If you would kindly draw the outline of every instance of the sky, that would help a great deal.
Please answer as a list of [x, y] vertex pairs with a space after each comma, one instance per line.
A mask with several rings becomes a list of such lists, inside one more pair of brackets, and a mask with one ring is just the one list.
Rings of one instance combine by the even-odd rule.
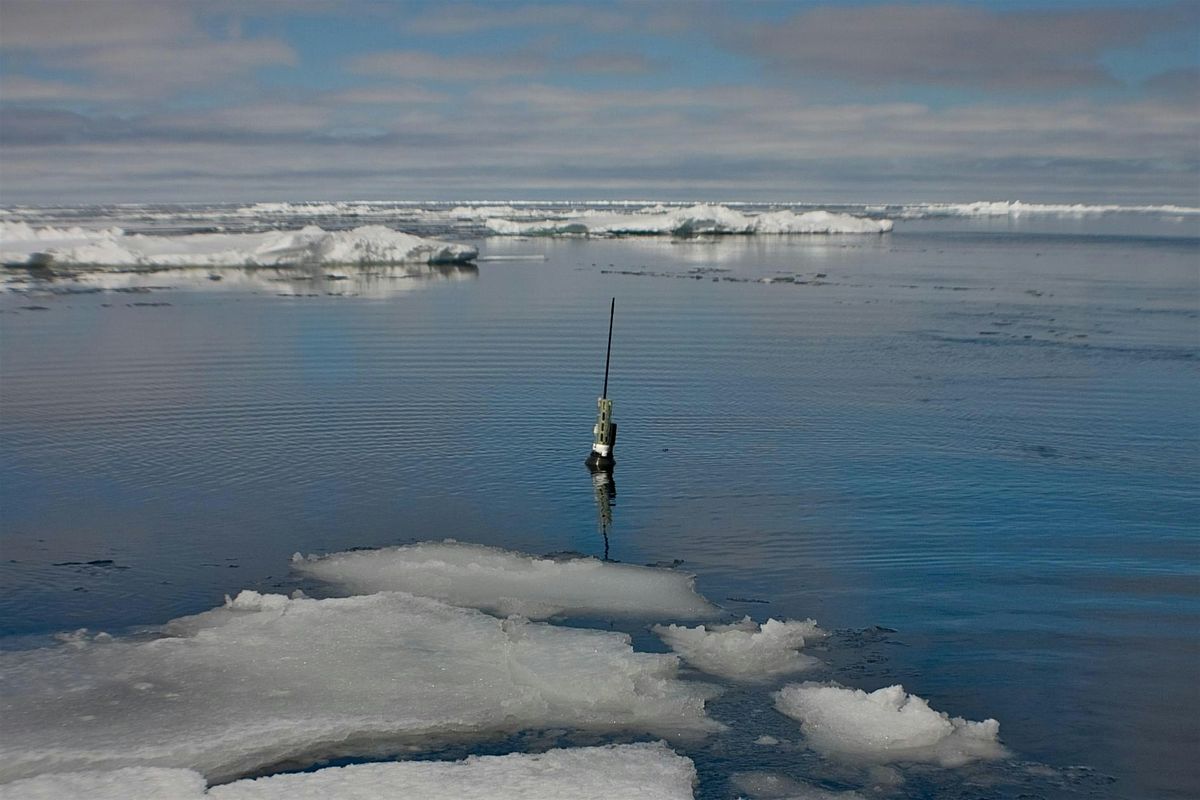
[[764, 2], [398, 2], [335, 0], [4, 0], [0, 5], [0, 204], [35, 203], [305, 200], [619, 199], [881, 202], [1005, 200], [1200, 205], [1200, 2]]

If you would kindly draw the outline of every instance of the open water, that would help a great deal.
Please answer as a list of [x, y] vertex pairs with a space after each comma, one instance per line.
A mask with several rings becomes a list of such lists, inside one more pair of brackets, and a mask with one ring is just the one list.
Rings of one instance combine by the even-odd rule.
[[[996, 719], [1014, 759], [1002, 778], [915, 775], [897, 796], [1190, 797], [1200, 796], [1200, 373], [1200, 228], [1197, 221], [1107, 217], [901, 221], [886, 235], [517, 240], [441, 230], [480, 246], [480, 265], [422, 272], [228, 271], [117, 278], [83, 293], [9, 269], [0, 320], [0, 646], [25, 647], [79, 626], [114, 632], [208, 609], [239, 588], [290, 589], [289, 556], [449, 537], [537, 553], [571, 550], [633, 563], [682, 562], [703, 594], [740, 615], [813, 618], [838, 633], [824, 654], [839, 682], [870, 690], [897, 682], [955, 716]], [[814, 757], [725, 739], [687, 751], [701, 770], [698, 797], [733, 798], [732, 772], [763, 769], [805, 779]], [[612, 479], [586, 471], [611, 296], [617, 299], [610, 392], [621, 431]], [[757, 720], [756, 731], [798, 740], [795, 724], [778, 715]], [[737, 722], [737, 689], [711, 707], [715, 718]]]

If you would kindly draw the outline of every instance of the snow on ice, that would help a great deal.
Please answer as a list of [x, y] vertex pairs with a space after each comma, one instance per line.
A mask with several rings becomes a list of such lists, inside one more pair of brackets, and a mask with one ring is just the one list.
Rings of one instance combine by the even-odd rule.
[[518, 614], [531, 619], [543, 619], [563, 615], [611, 615], [660, 619], [697, 619], [714, 617], [718, 610], [694, 590], [694, 576], [673, 570], [604, 562], [591, 557], [562, 560], [530, 556], [501, 549], [446, 540], [370, 551], [356, 551], [306, 558], [294, 555], [292, 567], [298, 572], [358, 594], [395, 590], [438, 599], [454, 605], [475, 608], [503, 615]]
[[785, 687], [775, 694], [776, 709], [800, 722], [808, 745], [824, 755], [867, 763], [922, 762], [948, 767], [960, 766], [971, 761], [1003, 758], [1007, 752], [998, 741], [999, 723], [993, 719], [974, 722], [933, 710], [923, 698], [905, 692], [902, 686], [894, 685], [869, 693], [832, 684], [805, 683]]
[[500, 217], [486, 219], [488, 230], [503, 235], [664, 235], [733, 234], [822, 234], [841, 233], [858, 234], [886, 232], [892, 230], [893, 222], [821, 210], [798, 212], [787, 210], [771, 211], [758, 214], [746, 214], [722, 205], [701, 204], [685, 208], [652, 207], [631, 213], [591, 210], [541, 220], [517, 221]]
[[746, 617], [739, 622], [731, 624], [688, 627], [673, 624], [668, 626], [657, 625], [652, 629], [684, 660], [701, 671], [734, 680], [751, 682], [766, 680], [775, 676], [803, 671], [818, 665], [820, 660], [798, 652], [809, 641], [827, 636], [813, 620], [798, 621], [770, 619], [760, 625]]
[[365, 226], [346, 231], [327, 231], [311, 225], [295, 230], [252, 233], [200, 233], [164, 236], [129, 234], [117, 227], [100, 230], [35, 228], [26, 223], [0, 221], [0, 263], [39, 266], [70, 265], [136, 267], [239, 267], [331, 264], [354, 265], [414, 263], [458, 263], [473, 260], [478, 254], [474, 247], [426, 239], [378, 225]]
[[696, 775], [692, 762], [660, 742], [552, 750], [544, 753], [470, 757], [462, 761], [436, 761], [373, 763], [235, 781], [206, 790], [203, 776], [187, 769], [131, 768], [40, 776], [0, 786], [0, 800], [128, 800], [133, 797], [160, 800], [324, 800], [331, 797], [352, 800], [542, 800], [605, 800], [636, 797], [645, 800], [691, 800]]
[[191, 768], [216, 782], [280, 764], [308, 764], [325, 757], [386, 755], [410, 744], [474, 739], [532, 729], [561, 728], [592, 731], [636, 731], [668, 736], [706, 733], [722, 727], [705, 715], [705, 701], [716, 694], [714, 687], [678, 680], [676, 656], [633, 652], [628, 635], [498, 618], [398, 592], [320, 600], [244, 591], [221, 607], [165, 625], [160, 638], [79, 637], [55, 647], [0, 654], [0, 783], [44, 773], [143, 766]]

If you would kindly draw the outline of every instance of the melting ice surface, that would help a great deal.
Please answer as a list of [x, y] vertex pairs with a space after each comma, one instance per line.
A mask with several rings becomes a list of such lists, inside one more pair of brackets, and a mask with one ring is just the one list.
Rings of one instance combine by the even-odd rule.
[[362, 226], [348, 231], [327, 231], [311, 224], [298, 230], [275, 230], [257, 233], [193, 233], [174, 236], [130, 234], [119, 228], [100, 229], [33, 227], [26, 222], [0, 222], [0, 263], [38, 266], [79, 265], [136, 267], [157, 266], [215, 266], [228, 267], [336, 264], [452, 263], [469, 261], [478, 254], [474, 247], [427, 239], [379, 225]]
[[567, 798], [574, 800], [604, 800], [632, 796], [645, 800], [691, 800], [695, 773], [692, 763], [660, 742], [552, 750], [544, 753], [473, 757], [453, 762], [433, 761], [360, 764], [311, 772], [241, 780], [207, 789], [203, 776], [193, 770], [139, 767], [38, 776], [0, 786], [0, 800], [126, 800], [143, 797], [150, 800], [323, 800], [327, 798], [353, 798], [357, 800], [535, 800]]
[[500, 619], [432, 599], [394, 592], [320, 600], [243, 592], [220, 608], [168, 623], [159, 639], [77, 637], [61, 646], [0, 655], [2, 740], [0, 744], [0, 782], [51, 772], [142, 766], [190, 768], [215, 781], [284, 763], [307, 764], [324, 757], [382, 755], [418, 742], [476, 739], [496, 734], [555, 727], [595, 731], [644, 731], [660, 735], [710, 732], [721, 727], [705, 715], [704, 702], [715, 694], [713, 687], [677, 680], [675, 656], [634, 652], [625, 634]]
[[892, 230], [892, 221], [884, 219], [874, 219], [823, 210], [797, 212], [790, 210], [765, 211], [760, 213], [744, 213], [722, 205], [702, 204], [684, 208], [650, 207], [633, 212], [622, 212], [587, 210], [547, 219], [518, 221], [502, 217], [487, 218], [486, 224], [490, 231], [505, 235], [636, 235], [753, 234], [825, 234], [840, 233], [853, 234], [880, 233]]
[[998, 722], [993, 719], [977, 722], [949, 716], [931, 708], [924, 699], [907, 693], [898, 684], [869, 693], [832, 684], [806, 683], [786, 686], [776, 694], [776, 709], [801, 723], [807, 743], [815, 750], [830, 756], [868, 763], [923, 762], [948, 767], [960, 766], [973, 760], [1003, 758], [1007, 753], [998, 740]]
[[358, 594], [391, 590], [402, 591], [440, 599], [452, 605], [475, 608], [504, 615], [517, 614], [534, 620], [563, 615], [614, 615], [656, 619], [685, 619], [710, 618], [717, 613], [716, 607], [694, 591], [694, 576], [673, 570], [603, 562], [594, 558], [552, 559], [534, 557], [497, 548], [448, 541], [430, 542], [373, 551], [354, 551], [319, 557], [293, 557], [293, 570]]
[[690, 627], [675, 625], [656, 625], [653, 630], [678, 654], [696, 669], [733, 680], [753, 682], [809, 669], [819, 665], [818, 659], [798, 652], [810, 640], [825, 638], [826, 633], [819, 628], [814, 620], [799, 621], [770, 619], [760, 625], [746, 617], [738, 623]]

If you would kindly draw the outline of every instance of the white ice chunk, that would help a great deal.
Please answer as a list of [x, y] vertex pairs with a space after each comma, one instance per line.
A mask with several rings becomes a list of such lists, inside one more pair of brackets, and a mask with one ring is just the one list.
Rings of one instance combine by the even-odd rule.
[[1007, 753], [998, 740], [999, 723], [992, 718], [981, 722], [970, 721], [933, 710], [923, 698], [906, 693], [899, 684], [868, 693], [831, 684], [806, 683], [787, 686], [775, 694], [775, 705], [779, 711], [799, 721], [809, 746], [829, 756], [868, 763], [923, 762], [949, 767], [959, 766], [973, 760], [1003, 758]]
[[426, 239], [378, 225], [364, 226], [347, 231], [327, 231], [313, 225], [297, 230], [254, 233], [205, 233], [155, 236], [128, 234], [118, 228], [102, 230], [31, 228], [27, 223], [2, 221], [0, 225], [0, 263], [10, 264], [145, 267], [197, 266], [216, 267], [292, 266], [323, 264], [364, 265], [410, 263], [454, 263], [472, 260], [478, 253], [474, 247]]
[[186, 767], [220, 781], [280, 763], [306, 764], [325, 757], [395, 753], [401, 746], [465, 740], [532, 729], [561, 728], [594, 731], [647, 731], [658, 735], [699, 734], [721, 728], [704, 714], [704, 702], [715, 694], [714, 687], [678, 681], [676, 656], [633, 652], [627, 635], [605, 631], [556, 627], [517, 619], [501, 620], [483, 613], [401, 593], [318, 600], [243, 592], [223, 607], [168, 623], [161, 638], [72, 639], [71, 643], [37, 650], [0, 653], [0, 783], [48, 772], [140, 766]]
[[820, 663], [818, 659], [797, 652], [810, 640], [822, 638], [826, 635], [812, 619], [801, 621], [769, 619], [760, 626], [747, 617], [735, 624], [689, 627], [674, 625], [656, 625], [653, 629], [671, 648], [693, 666], [707, 673], [739, 681], [759, 681], [812, 668]]
[[431, 597], [459, 606], [476, 608], [503, 615], [518, 614], [535, 620], [554, 616], [598, 614], [675, 619], [694, 619], [714, 616], [717, 609], [694, 590], [694, 576], [673, 570], [605, 562], [592, 558], [561, 560], [536, 557], [501, 549], [447, 540], [369, 551], [353, 551], [306, 559], [293, 560], [292, 567], [299, 572], [359, 594], [395, 590]]
[[669, 208], [657, 207], [636, 212], [586, 211], [572, 213], [553, 218], [528, 221], [517, 221], [501, 217], [487, 219], [485, 224], [492, 232], [503, 235], [640, 235], [751, 234], [785, 234], [880, 233], [892, 230], [893, 224], [890, 220], [868, 218], [821, 210], [801, 212], [783, 210], [758, 214], [745, 214], [722, 205], [702, 204], [684, 208]]
[[691, 800], [695, 776], [693, 763], [660, 742], [553, 750], [539, 754], [470, 757], [462, 761], [437, 761], [372, 763], [238, 781], [206, 789], [202, 775], [187, 769], [138, 768], [45, 775], [0, 786], [0, 800], [217, 800], [412, 800], [605, 800], [636, 797], [642, 800]]

